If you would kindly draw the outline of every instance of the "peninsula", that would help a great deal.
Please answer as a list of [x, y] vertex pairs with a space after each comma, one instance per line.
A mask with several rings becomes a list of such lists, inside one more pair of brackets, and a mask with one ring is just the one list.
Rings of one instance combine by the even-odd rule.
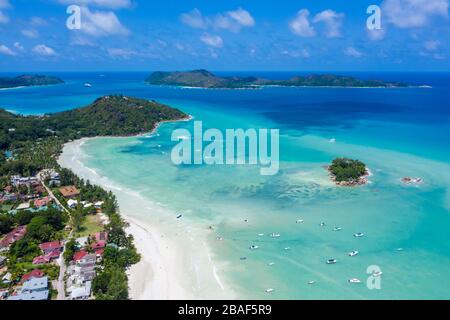
[[206, 70], [194, 70], [182, 72], [155, 72], [150, 75], [146, 82], [153, 85], [161, 85], [218, 89], [252, 89], [267, 86], [300, 87], [351, 87], [374, 88], [387, 88], [406, 87], [406, 84], [398, 82], [387, 82], [380, 80], [363, 80], [352, 77], [329, 74], [315, 74], [304, 76], [297, 76], [284, 80], [273, 80], [254, 77], [220, 77]]
[[41, 75], [22, 75], [13, 78], [9, 77], [0, 77], [0, 89], [13, 88], [23, 87], [36, 86], [40, 86], [60, 84], [64, 83], [64, 81], [56, 77]]
[[[152, 101], [123, 96], [104, 96], [86, 107], [42, 116], [21, 116], [0, 109], [0, 245], [1, 259], [0, 278], [9, 280], [0, 283], [1, 298], [12, 300], [45, 300], [49, 299], [66, 300], [96, 299], [101, 300], [125, 300], [129, 298], [128, 270], [142, 258], [135, 247], [133, 235], [127, 234], [128, 223], [121, 217], [117, 200], [114, 194], [79, 177], [69, 170], [61, 167], [57, 161], [65, 143], [80, 138], [100, 136], [129, 136], [151, 131], [161, 122], [188, 119], [188, 115], [174, 108]], [[35, 286], [33, 278], [39, 278], [39, 289], [23, 292], [22, 286]]]

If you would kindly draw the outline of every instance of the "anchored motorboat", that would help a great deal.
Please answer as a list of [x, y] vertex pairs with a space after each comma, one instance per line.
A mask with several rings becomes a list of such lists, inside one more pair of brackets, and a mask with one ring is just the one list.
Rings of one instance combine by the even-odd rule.
[[327, 259], [327, 264], [336, 264], [337, 262], [337, 260], [335, 259], [329, 259], [328, 261]]
[[348, 282], [351, 283], [357, 284], [361, 283], [361, 280], [360, 280], [356, 278], [352, 278], [354, 279], [349, 279]]
[[354, 237], [358, 238], [363, 237], [366, 235], [363, 233], [357, 233], [353, 235], [355, 236]]
[[273, 233], [269, 236], [272, 238], [277, 238], [281, 237], [281, 235], [276, 233]]
[[256, 250], [259, 249], [259, 246], [255, 245], [253, 245], [249, 247], [251, 251], [252, 250]]
[[295, 222], [298, 224], [304, 223], [304, 220], [303, 219], [299, 219]]
[[334, 226], [333, 231], [340, 231], [343, 229], [340, 227], [335, 227]]
[[266, 290], [266, 293], [271, 293], [275, 290], [271, 288], [270, 288]]
[[355, 256], [359, 254], [359, 251], [351, 251], [353, 252], [349, 252], [348, 255], [351, 257]]
[[319, 226], [324, 227], [326, 226], [326, 223], [322, 222], [322, 224], [321, 222]]

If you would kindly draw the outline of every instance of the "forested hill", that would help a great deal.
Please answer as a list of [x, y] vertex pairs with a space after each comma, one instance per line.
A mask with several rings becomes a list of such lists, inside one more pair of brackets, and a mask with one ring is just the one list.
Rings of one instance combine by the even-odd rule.
[[119, 96], [105, 96], [85, 107], [68, 111], [40, 116], [26, 116], [16, 115], [0, 109], [0, 150], [13, 149], [19, 147], [24, 143], [53, 136], [57, 136], [64, 141], [85, 137], [102, 136], [118, 136], [135, 135], [153, 130], [158, 122], [183, 119], [189, 117], [185, 113], [165, 105], [152, 101], [129, 97]]
[[18, 87], [37, 86], [49, 85], [60, 84], [64, 83], [64, 81], [56, 77], [47, 76], [43, 75], [22, 75], [17, 77], [12, 78], [8, 77], [0, 77], [0, 88], [14, 88]]
[[386, 88], [393, 87], [404, 87], [408, 85], [398, 82], [388, 82], [381, 80], [364, 80], [353, 77], [330, 74], [315, 74], [303, 76], [298, 76], [283, 80], [273, 80], [254, 77], [220, 77], [206, 70], [192, 70], [194, 71], [176, 72], [155, 72], [146, 80], [149, 84], [156, 85], [162, 85], [179, 86], [203, 88], [218, 88], [229, 89], [252, 88], [266, 86], [305, 87], [382, 87]]

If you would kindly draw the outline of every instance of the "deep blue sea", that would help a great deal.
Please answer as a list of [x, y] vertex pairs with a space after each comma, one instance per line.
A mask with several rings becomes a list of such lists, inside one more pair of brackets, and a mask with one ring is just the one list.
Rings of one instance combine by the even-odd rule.
[[[150, 86], [143, 81], [150, 73], [105, 73], [57, 73], [66, 83], [62, 85], [4, 90], [0, 91], [0, 107], [20, 114], [45, 114], [84, 106], [104, 95], [119, 94], [157, 100], [176, 107], [203, 121], [205, 127], [222, 129], [231, 128], [280, 128], [281, 142], [280, 148], [281, 170], [275, 177], [261, 177], [257, 168], [242, 167], [174, 166], [170, 160], [172, 130], [176, 128], [192, 129], [192, 123], [165, 124], [158, 131], [158, 135], [129, 138], [102, 138], [88, 141], [77, 151], [85, 156], [77, 160], [120, 188], [137, 192], [143, 201], [154, 201], [171, 212], [185, 212], [185, 219], [171, 235], [176, 242], [188, 242], [188, 232], [204, 233], [220, 279], [225, 286], [243, 298], [334, 299], [450, 299], [450, 73], [339, 73], [370, 79], [394, 80], [409, 83], [413, 87], [388, 89], [340, 88], [267, 88], [259, 90], [211, 90]], [[354, 157], [364, 161], [373, 173], [367, 186], [349, 189], [335, 187], [329, 180], [323, 166], [338, 156]], [[218, 289], [203, 281], [192, 256], [186, 270], [196, 270], [192, 287], [199, 297]], [[383, 270], [381, 290], [370, 290], [365, 286], [367, 266], [378, 265]], [[161, 224], [169, 231], [174, 222], [142, 206], [142, 211], [125, 213]], [[269, 78], [286, 78], [300, 73], [236, 72], [222, 75], [253, 75]], [[406, 176], [421, 177], [425, 182], [418, 186], [405, 186], [399, 180]], [[127, 197], [119, 196], [122, 209], [127, 210]], [[352, 237], [355, 232], [364, 232], [367, 236], [359, 240]], [[348, 284], [350, 278], [362, 279], [362, 284]], [[357, 257], [348, 257], [347, 253], [354, 250], [361, 251]], [[339, 263], [331, 266], [324, 262], [335, 257]], [[279, 240], [267, 237], [274, 232], [281, 234]], [[249, 246], [257, 244], [261, 248], [249, 252]], [[333, 232], [335, 226], [343, 227], [341, 232]], [[84, 88], [84, 83], [92, 83], [92, 88]], [[304, 220], [304, 224], [295, 224], [298, 219]], [[274, 289], [272, 293], [265, 293], [268, 288]], [[318, 226], [325, 221], [326, 227]]]

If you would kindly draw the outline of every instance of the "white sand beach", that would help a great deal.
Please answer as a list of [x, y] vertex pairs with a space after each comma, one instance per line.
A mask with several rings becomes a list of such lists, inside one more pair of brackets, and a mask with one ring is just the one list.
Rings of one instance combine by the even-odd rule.
[[[83, 179], [88, 179], [93, 183], [113, 192], [118, 200], [122, 217], [130, 224], [126, 231], [134, 236], [136, 246], [142, 257], [140, 262], [132, 267], [128, 272], [131, 299], [140, 300], [164, 299], [169, 300], [181, 299], [185, 300], [200, 299], [231, 299], [236, 295], [224, 285], [225, 281], [219, 275], [221, 268], [217, 266], [213, 260], [213, 256], [208, 247], [206, 237], [209, 234], [207, 228], [201, 228], [191, 225], [184, 221], [176, 223], [175, 213], [160, 205], [141, 196], [137, 191], [128, 189], [111, 181], [107, 177], [103, 177], [94, 170], [85, 166], [83, 161], [87, 156], [82, 152], [81, 147], [89, 139], [82, 139], [66, 144], [58, 161], [62, 167], [69, 168]], [[198, 250], [200, 246], [205, 250]]]

